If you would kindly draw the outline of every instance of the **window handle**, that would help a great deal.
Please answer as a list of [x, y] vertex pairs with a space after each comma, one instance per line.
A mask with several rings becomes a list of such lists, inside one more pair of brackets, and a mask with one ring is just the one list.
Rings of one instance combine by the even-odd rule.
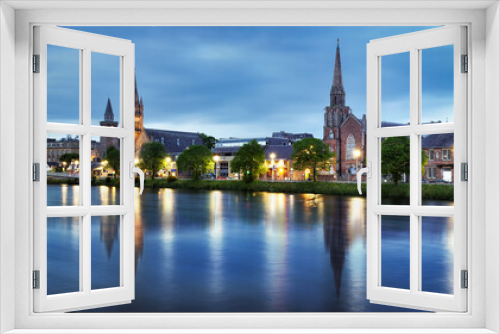
[[371, 178], [371, 162], [368, 162], [367, 167], [366, 167], [359, 169], [356, 175], [357, 175], [357, 188], [360, 195], [362, 195], [361, 184], [362, 178], [362, 174], [366, 173], [368, 178]]
[[133, 180], [135, 177], [134, 173], [135, 174], [138, 174], [140, 178], [140, 195], [142, 195], [144, 188], [144, 172], [139, 168], [134, 166], [134, 162], [130, 162], [130, 176]]

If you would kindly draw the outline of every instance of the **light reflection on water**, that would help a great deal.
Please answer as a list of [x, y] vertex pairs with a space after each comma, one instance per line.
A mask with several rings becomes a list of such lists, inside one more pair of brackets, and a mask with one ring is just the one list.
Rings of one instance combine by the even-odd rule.
[[[146, 189], [140, 197], [136, 188], [135, 252], [136, 256], [136, 299], [130, 304], [99, 309], [92, 312], [354, 312], [401, 311], [405, 309], [370, 304], [366, 299], [366, 203], [364, 198], [306, 194], [246, 193], [215, 191], [195, 191], [164, 189]], [[431, 218], [423, 227], [423, 240], [428, 240], [423, 253], [424, 259], [423, 272], [428, 284], [422, 286], [429, 291], [449, 292], [452, 284], [451, 277], [453, 242], [453, 223]], [[401, 260], [398, 239], [383, 240], [396, 250], [386, 261], [396, 263]], [[103, 252], [118, 252], [118, 243], [112, 244], [110, 240], [118, 234], [100, 237], [101, 243], [107, 242], [108, 246], [102, 246]], [[53, 198], [59, 198], [62, 188], [50, 187], [49, 196], [54, 192]], [[54, 224], [49, 233], [62, 235], [63, 230]], [[51, 263], [52, 267], [66, 268], [63, 259], [58, 263]], [[92, 193], [100, 193], [101, 189], [93, 186]], [[102, 256], [110, 261], [119, 257]], [[106, 233], [114, 229], [100, 229], [101, 233]]]

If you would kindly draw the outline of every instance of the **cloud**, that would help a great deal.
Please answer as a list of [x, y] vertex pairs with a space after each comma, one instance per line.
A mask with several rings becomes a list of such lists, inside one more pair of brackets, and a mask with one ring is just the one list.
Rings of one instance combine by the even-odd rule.
[[[310, 132], [317, 136], [322, 136], [324, 107], [329, 103], [329, 94], [333, 73], [337, 37], [341, 37], [341, 52], [344, 83], [347, 95], [347, 101], [356, 115], [360, 117], [366, 110], [366, 45], [369, 40], [429, 28], [401, 27], [70, 27], [76, 29], [132, 40], [136, 47], [136, 70], [139, 93], [143, 97], [145, 106], [145, 124], [151, 127], [182, 131], [205, 132], [217, 137], [242, 136], [269, 136], [274, 131]], [[392, 101], [388, 107], [392, 110], [401, 110], [402, 102], [398, 92], [399, 82], [395, 80], [386, 86], [395, 92], [387, 97]], [[112, 94], [106, 87], [109, 77], [104, 68], [101, 72], [101, 83], [95, 83], [97, 99], [106, 100], [107, 94]], [[105, 105], [100, 102], [92, 108], [97, 110], [92, 117], [94, 122], [103, 116]], [[396, 70], [403, 68], [404, 64], [395, 63]], [[53, 93], [59, 98], [65, 92]], [[64, 109], [56, 111], [63, 117]], [[112, 101], [114, 107], [118, 108], [117, 102]]]

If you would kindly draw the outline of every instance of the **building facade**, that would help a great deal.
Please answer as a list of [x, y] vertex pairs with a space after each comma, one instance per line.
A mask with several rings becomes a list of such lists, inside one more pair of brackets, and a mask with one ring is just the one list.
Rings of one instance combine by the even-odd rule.
[[335, 162], [331, 172], [335, 174], [335, 180], [350, 180], [358, 169], [363, 166], [366, 156], [366, 117], [364, 114], [361, 120], [356, 117], [349, 106], [346, 106], [346, 95], [343, 84], [341, 64], [339, 39], [337, 43], [333, 81], [330, 93], [330, 105], [325, 108], [324, 116], [323, 141], [330, 147], [330, 151], [335, 153]]
[[308, 178], [309, 174], [299, 170], [293, 170], [293, 163], [291, 157], [293, 150], [293, 143], [304, 138], [313, 138], [313, 135], [308, 133], [289, 133], [281, 131], [279, 132], [273, 132], [272, 137], [244, 138], [236, 138], [220, 139], [216, 144], [213, 150], [214, 156], [217, 156], [216, 167], [216, 177], [219, 179], [238, 179], [240, 176], [230, 169], [230, 164], [238, 150], [244, 145], [255, 139], [264, 149], [265, 155], [265, 163], [268, 168], [266, 173], [259, 178], [266, 180], [298, 180], [302, 181]]
[[428, 157], [427, 163], [424, 167], [425, 171], [424, 175], [422, 176], [422, 180], [432, 182], [439, 182], [454, 183], [454, 158], [453, 154], [454, 144], [454, 133], [447, 133], [445, 134], [436, 134], [424, 136], [422, 138], [422, 148]]

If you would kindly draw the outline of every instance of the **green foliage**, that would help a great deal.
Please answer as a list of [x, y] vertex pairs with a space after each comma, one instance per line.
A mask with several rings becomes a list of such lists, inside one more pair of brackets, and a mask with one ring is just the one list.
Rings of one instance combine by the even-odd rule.
[[65, 162], [66, 164], [66, 168], [70, 165], [72, 161], [76, 161], [79, 160], [79, 153], [65, 153], [58, 158], [61, 163]]
[[[357, 190], [357, 185], [353, 183], [321, 182], [274, 182], [256, 181], [251, 183], [247, 183], [240, 181], [216, 181], [200, 180], [196, 181], [186, 180], [181, 180], [169, 183], [164, 180], [157, 180], [152, 182], [148, 179], [144, 187], [183, 189], [204, 190], [217, 190], [255, 192], [303, 193], [306, 194], [324, 194], [342, 196], [360, 196]], [[425, 200], [442, 200], [453, 201], [454, 186], [450, 185], [440, 185], [428, 184], [422, 186], [422, 198]], [[399, 199], [409, 198], [409, 184], [402, 183], [397, 185], [389, 184], [382, 184], [382, 197], [386, 198]], [[366, 193], [366, 184], [362, 183], [363, 197]]]
[[151, 179], [154, 179], [154, 177], [159, 170], [166, 168], [166, 162], [167, 152], [164, 145], [158, 142], [152, 142], [143, 144], [140, 153], [141, 162], [140, 163], [140, 169], [151, 171]]
[[253, 182], [258, 178], [260, 174], [264, 174], [267, 170], [265, 163], [265, 152], [263, 147], [254, 139], [240, 148], [233, 159], [230, 163], [230, 166], [233, 171], [237, 171], [241, 174], [243, 174], [243, 180], [247, 183]]
[[167, 183], [174, 182], [178, 180], [178, 178], [176, 176], [170, 175], [166, 178]]
[[214, 169], [214, 163], [212, 159], [212, 152], [206, 147], [202, 145], [193, 145], [181, 153], [177, 159], [177, 165], [180, 171], [186, 172], [190, 172], [193, 180], [199, 180], [202, 174], [206, 173]]
[[120, 150], [119, 150], [114, 146], [110, 146], [107, 150], [104, 159], [108, 162], [108, 166], [115, 171], [114, 178], [118, 174], [119, 176], [120, 172]]
[[[409, 137], [390, 137], [382, 140], [381, 158], [382, 174], [390, 175], [394, 184], [398, 184], [404, 174], [409, 175], [410, 173], [410, 141]], [[422, 152], [422, 172], [425, 173], [424, 167], [428, 161], [428, 157], [423, 149]]]
[[293, 169], [302, 170], [308, 169], [312, 170], [313, 176], [313, 181], [316, 182], [317, 170], [329, 170], [334, 154], [329, 149], [328, 145], [319, 139], [315, 138], [305, 138], [298, 141], [293, 144], [293, 151], [292, 155], [293, 163]]
[[203, 145], [207, 147], [210, 150], [214, 148], [217, 141], [215, 137], [211, 136], [209, 136], [203, 133], [199, 133], [199, 137], [202, 139], [203, 143]]

